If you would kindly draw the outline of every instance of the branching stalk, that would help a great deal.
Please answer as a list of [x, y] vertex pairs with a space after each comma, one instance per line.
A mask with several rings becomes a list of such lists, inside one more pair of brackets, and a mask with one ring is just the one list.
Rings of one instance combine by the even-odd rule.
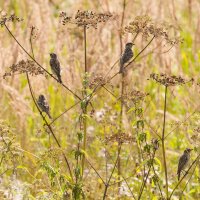
[[166, 160], [165, 145], [165, 133], [166, 117], [167, 101], [167, 89], [168, 89], [166, 85], [165, 87], [165, 93], [164, 100], [165, 98], [164, 103], [164, 115], [163, 124], [162, 139], [161, 138], [162, 146], [163, 161], [164, 165], [165, 179], [166, 185], [166, 196], [168, 200], [168, 181], [167, 166]]
[[[107, 199], [106, 198], [107, 191], [109, 186], [111, 186], [109, 184], [110, 182], [116, 167], [119, 159], [119, 154], [118, 152], [117, 159], [116, 160], [113, 168], [110, 176], [109, 177], [108, 181], [106, 182], [105, 187], [103, 198], [103, 200]], [[119, 151], [119, 153], [121, 149], [121, 145]]]
[[138, 199], [139, 200], [141, 199], [142, 195], [143, 192], [148, 178], [152, 167], [153, 167], [153, 163], [155, 155], [155, 150], [154, 150], [152, 158], [150, 156], [150, 158], [152, 162], [150, 166], [149, 167], [146, 177], [145, 177], [141, 186], [139, 194]]
[[[83, 94], [84, 92], [84, 98], [87, 97], [87, 75], [88, 71], [87, 66], [87, 46], [86, 42], [87, 42], [86, 26], [84, 26], [84, 59], [85, 67], [85, 71], [84, 80], [85, 78], [83, 85], [84, 83], [84, 89]], [[83, 129], [84, 133], [83, 146], [83, 150], [85, 153], [86, 149], [87, 133], [87, 107], [88, 103], [86, 102], [83, 112], [84, 115], [83, 120]], [[83, 154], [82, 167], [82, 176], [84, 172], [85, 158], [85, 154]]]
[[[123, 125], [122, 127], [123, 119], [123, 112], [124, 106], [123, 102], [124, 90], [124, 69], [123, 72], [121, 74], [121, 95], [120, 110], [119, 127], [119, 135], [122, 131]], [[120, 42], [120, 54], [122, 54], [122, 31], [124, 22], [125, 12], [126, 4], [126, 0], [123, 0], [123, 8], [121, 22], [121, 29], [119, 34]], [[117, 166], [118, 170], [118, 182], [119, 180], [120, 181], [121, 171], [121, 159], [120, 157], [121, 145], [119, 140], [118, 145], [118, 153], [119, 157]], [[119, 182], [118, 185], [118, 197], [119, 199], [120, 191], [121, 183]]]

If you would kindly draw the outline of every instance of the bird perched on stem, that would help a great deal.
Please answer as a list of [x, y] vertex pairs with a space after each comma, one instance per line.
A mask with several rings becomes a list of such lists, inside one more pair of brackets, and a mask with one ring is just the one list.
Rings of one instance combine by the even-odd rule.
[[39, 108], [40, 106], [41, 111], [46, 113], [51, 120], [52, 118], [50, 114], [50, 108], [47, 101], [46, 100], [44, 96], [45, 95], [39, 95], [38, 101], [37, 101]]
[[124, 70], [124, 64], [128, 62], [133, 56], [132, 46], [135, 44], [131, 43], [127, 43], [125, 47], [125, 49], [122, 55], [121, 54], [120, 63], [120, 69], [119, 73], [122, 73]]
[[177, 173], [178, 177], [178, 181], [180, 178], [181, 171], [183, 171], [186, 167], [189, 162], [190, 158], [190, 153], [192, 150], [193, 149], [186, 148], [184, 151], [183, 155], [180, 157], [178, 167]]
[[54, 53], [50, 53], [50, 58], [51, 56], [50, 63], [51, 69], [53, 73], [57, 76], [59, 84], [60, 83], [62, 83], [60, 72], [61, 71], [60, 66], [60, 62], [59, 62], [56, 54]]

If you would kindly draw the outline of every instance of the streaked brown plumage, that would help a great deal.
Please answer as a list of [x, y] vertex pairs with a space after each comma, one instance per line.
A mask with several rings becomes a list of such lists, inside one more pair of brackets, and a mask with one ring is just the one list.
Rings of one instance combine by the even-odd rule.
[[57, 76], [59, 82], [62, 83], [60, 72], [61, 71], [60, 67], [60, 63], [57, 58], [57, 55], [54, 53], [50, 53], [50, 58], [51, 56], [50, 63], [51, 69], [53, 73]]
[[120, 59], [120, 69], [119, 73], [122, 73], [124, 70], [124, 64], [128, 62], [133, 56], [132, 46], [135, 44], [132, 43], [127, 43], [124, 51]]
[[52, 118], [50, 114], [50, 108], [47, 101], [46, 100], [44, 96], [45, 95], [39, 95], [38, 101], [37, 101], [39, 108], [40, 106], [41, 111], [46, 113], [51, 120]]
[[190, 159], [190, 153], [192, 150], [193, 149], [186, 148], [182, 156], [180, 157], [178, 167], [177, 173], [178, 177], [178, 181], [180, 178], [181, 172], [185, 169]]

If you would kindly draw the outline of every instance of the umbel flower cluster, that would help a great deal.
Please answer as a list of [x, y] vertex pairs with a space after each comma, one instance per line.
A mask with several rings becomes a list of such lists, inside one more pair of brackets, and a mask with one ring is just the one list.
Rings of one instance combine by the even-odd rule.
[[142, 100], [147, 96], [150, 94], [144, 92], [133, 89], [133, 90], [129, 92], [124, 94], [121, 98], [123, 99], [124, 103], [126, 103], [130, 101], [134, 103], [135, 103]]
[[112, 14], [110, 13], [95, 13], [91, 11], [82, 11], [78, 10], [75, 16], [75, 17], [68, 16], [66, 12], [61, 12], [60, 15], [61, 21], [63, 25], [65, 25], [69, 23], [74, 24], [75, 24], [79, 27], [84, 27], [88, 28], [92, 27], [96, 29], [97, 29], [97, 26], [99, 23], [106, 22], [112, 17]]
[[185, 79], [184, 79], [180, 76], [171, 75], [163, 74], [164, 73], [158, 74], [152, 73], [150, 76], [150, 78], [161, 84], [165, 86], [171, 86], [182, 85], [186, 83]]
[[3, 12], [2, 10], [0, 13], [0, 26], [4, 26], [6, 24], [4, 23], [11, 22], [20, 22], [24, 20], [20, 18], [15, 15], [16, 14], [7, 15], [7, 13]]
[[94, 88], [98, 85], [104, 85], [106, 83], [106, 79], [102, 76], [104, 75], [94, 75], [93, 77], [92, 75], [92, 80], [90, 81], [89, 86], [90, 89]]
[[17, 73], [20, 74], [25, 73], [29, 73], [31, 75], [38, 75], [42, 74], [41, 75], [45, 74], [45, 71], [35, 64], [35, 62], [31, 60], [22, 60], [17, 63], [18, 64], [12, 64], [14, 65], [10, 66], [10, 72], [8, 72], [4, 74], [4, 78], [7, 78], [5, 77], [10, 76]]
[[105, 143], [108, 144], [110, 142], [116, 142], [121, 144], [124, 143], [130, 143], [135, 142], [134, 136], [133, 138], [131, 135], [124, 133], [117, 133], [119, 134], [114, 134], [110, 136], [107, 136], [105, 139]]
[[169, 30], [170, 28], [174, 28], [175, 31], [175, 29], [173, 26], [169, 25], [166, 23], [157, 23], [153, 22], [151, 18], [149, 16], [145, 15], [141, 16], [137, 16], [133, 21], [129, 23], [129, 25], [125, 27], [124, 31], [128, 33], [135, 34], [141, 34], [143, 38], [143, 39], [147, 40], [149, 37], [162, 38], [168, 43], [169, 43], [173, 45], [180, 43], [183, 40], [179, 37], [175, 37], [173, 38], [169, 36]]

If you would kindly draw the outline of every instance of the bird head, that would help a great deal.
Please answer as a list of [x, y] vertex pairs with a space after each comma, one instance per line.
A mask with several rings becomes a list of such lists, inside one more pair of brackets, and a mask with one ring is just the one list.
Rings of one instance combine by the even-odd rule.
[[40, 94], [42, 95], [39, 95], [39, 100], [42, 101], [45, 99], [44, 95]]
[[191, 152], [193, 149], [187, 148], [186, 148], [184, 152], [185, 153], [187, 154]]
[[127, 43], [126, 44], [126, 48], [132, 48], [133, 45], [135, 45], [131, 42]]
[[50, 57], [52, 58], [56, 58], [58, 56], [54, 53], [50, 53]]

